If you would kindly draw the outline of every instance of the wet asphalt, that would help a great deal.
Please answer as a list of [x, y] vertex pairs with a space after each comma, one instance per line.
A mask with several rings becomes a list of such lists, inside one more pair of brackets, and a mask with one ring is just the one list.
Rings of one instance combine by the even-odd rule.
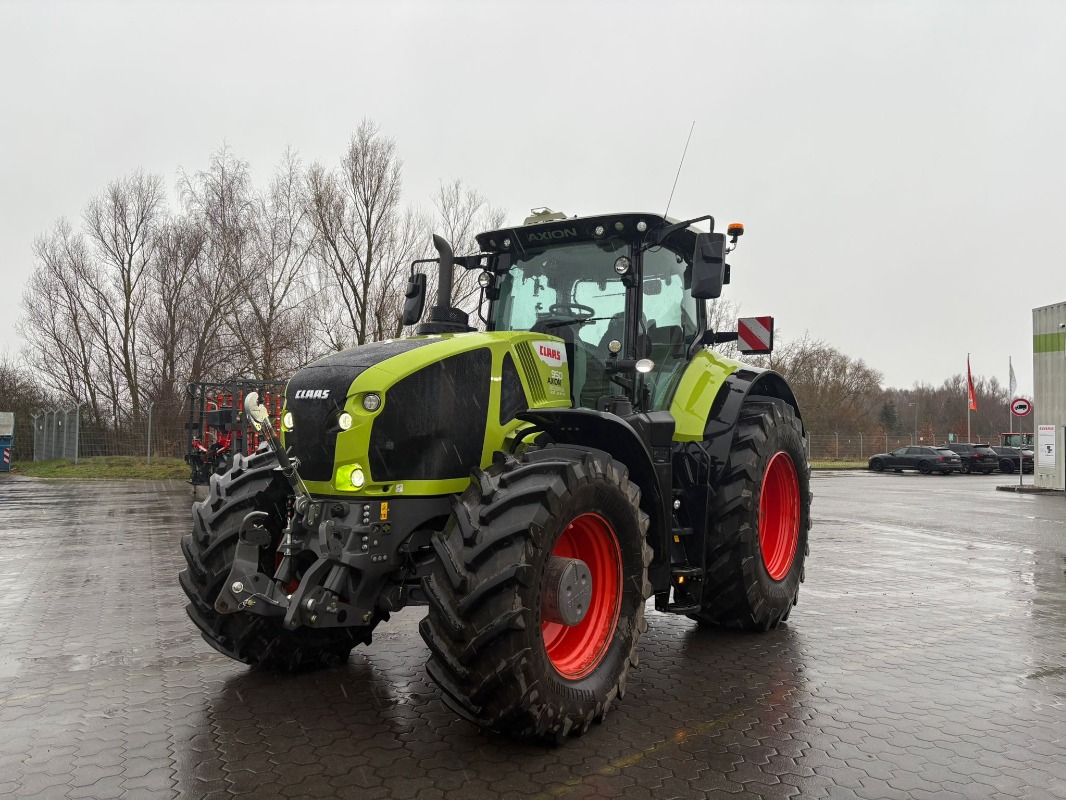
[[517, 743], [482, 734], [447, 711], [424, 672], [425, 648], [416, 630], [421, 609], [406, 609], [376, 631], [374, 643], [334, 670], [294, 677], [260, 673], [228, 660], [205, 645], [186, 618], [176, 576], [182, 565], [178, 539], [187, 528], [191, 487], [163, 482], [67, 482], [0, 477], [0, 796], [63, 798], [169, 797], [566, 798], [838, 797], [843, 798], [1066, 798], [1066, 499], [1059, 495], [1023, 495], [994, 491], [1018, 476], [816, 473], [811, 552], [799, 605], [784, 626], [764, 636], [702, 630], [686, 619], [652, 613], [626, 697], [602, 725], [558, 748]]

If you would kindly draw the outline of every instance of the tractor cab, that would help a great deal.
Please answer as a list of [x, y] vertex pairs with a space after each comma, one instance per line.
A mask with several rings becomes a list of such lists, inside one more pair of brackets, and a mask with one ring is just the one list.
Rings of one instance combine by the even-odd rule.
[[[646, 410], [661, 409], [668, 398], [670, 385], [687, 360], [686, 352], [704, 331], [702, 302], [691, 295], [692, 258], [695, 234], [678, 235], [652, 249], [642, 247], [650, 221], [643, 215], [620, 215], [579, 220], [564, 220], [485, 234], [482, 246], [512, 242], [496, 264], [505, 266], [494, 282], [496, 299], [490, 305], [489, 321], [494, 330], [529, 330], [560, 337], [565, 343], [573, 405], [596, 409], [601, 398], [630, 394], [637, 363], [651, 369], [642, 376], [643, 395], [631, 398]], [[665, 220], [653, 218], [650, 225], [657, 227], [667, 224]]]
[[[604, 410], [612, 398], [626, 398], [640, 411], [665, 410], [693, 350], [700, 347], [706, 331], [705, 300], [719, 296], [723, 284], [728, 282], [725, 235], [714, 233], [711, 217], [681, 223], [653, 214], [625, 213], [573, 219], [545, 209], [527, 219], [523, 226], [488, 232], [478, 236], [479, 247], [488, 257], [478, 262], [489, 313], [484, 317], [488, 330], [534, 331], [562, 339], [574, 407]], [[691, 223], [710, 220], [712, 232], [700, 232]]]

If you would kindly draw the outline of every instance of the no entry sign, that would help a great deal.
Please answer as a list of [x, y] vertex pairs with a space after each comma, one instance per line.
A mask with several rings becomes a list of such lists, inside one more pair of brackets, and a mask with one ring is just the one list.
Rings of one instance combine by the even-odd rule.
[[1023, 398], [1017, 398], [1011, 401], [1010, 407], [1011, 413], [1016, 416], [1022, 417], [1030, 414], [1032, 410], [1032, 404], [1027, 400]]

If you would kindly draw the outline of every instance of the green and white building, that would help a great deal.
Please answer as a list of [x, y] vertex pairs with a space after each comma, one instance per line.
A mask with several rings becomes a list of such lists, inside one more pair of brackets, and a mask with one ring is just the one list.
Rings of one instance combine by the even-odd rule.
[[1066, 484], [1066, 401], [1066, 301], [1033, 310], [1034, 389], [1035, 486], [1062, 490]]

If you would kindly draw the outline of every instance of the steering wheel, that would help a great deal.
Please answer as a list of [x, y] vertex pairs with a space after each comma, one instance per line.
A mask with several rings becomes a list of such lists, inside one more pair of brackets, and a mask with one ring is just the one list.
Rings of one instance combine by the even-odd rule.
[[592, 316], [596, 313], [595, 309], [586, 305], [572, 302], [568, 303], [555, 303], [549, 306], [548, 312], [551, 314], [565, 314], [577, 317], [584, 315]]

